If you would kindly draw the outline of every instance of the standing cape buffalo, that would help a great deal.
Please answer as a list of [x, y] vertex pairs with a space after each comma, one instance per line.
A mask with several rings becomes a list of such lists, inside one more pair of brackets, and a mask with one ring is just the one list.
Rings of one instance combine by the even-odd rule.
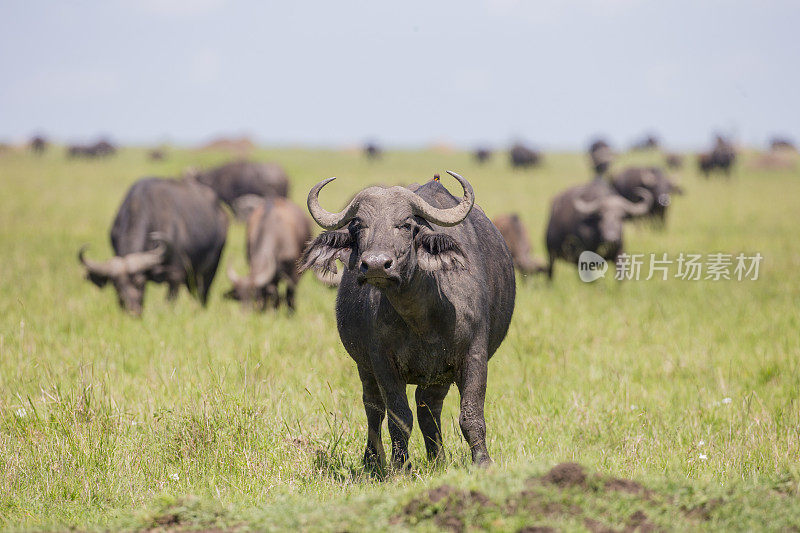
[[246, 195], [255, 195], [267, 198], [276, 196], [281, 197], [287, 197], [289, 189], [288, 177], [280, 165], [273, 163], [259, 163], [247, 161], [233, 161], [210, 170], [195, 174], [195, 178], [200, 182], [212, 188], [223, 202], [229, 206], [240, 220], [246, 220], [243, 214], [236, 211], [235, 201], [239, 198]]
[[226, 240], [228, 220], [213, 191], [192, 180], [180, 180], [145, 178], [133, 184], [119, 209], [111, 231], [111, 242], [116, 256], [104, 262], [93, 261], [84, 257], [85, 246], [80, 250], [79, 259], [86, 269], [88, 279], [101, 288], [110, 281], [116, 289], [120, 306], [135, 316], [141, 313], [146, 280], [169, 283], [168, 299], [174, 299], [181, 284], [185, 284], [205, 306], [209, 289], [215, 275], [221, 252]]
[[514, 265], [524, 275], [543, 272], [545, 271], [544, 263], [537, 259], [531, 258], [531, 250], [532, 248], [528, 234], [519, 217], [516, 213], [498, 215], [493, 221], [503, 237], [510, 251]]
[[347, 266], [337, 293], [336, 312], [338, 329], [344, 347], [356, 363], [362, 383], [368, 430], [364, 462], [367, 467], [385, 463], [380, 429], [387, 410], [393, 464], [398, 467], [408, 461], [408, 442], [414, 419], [406, 398], [406, 384], [418, 384], [416, 391], [417, 416], [429, 458], [439, 458], [441, 446], [441, 405], [453, 381], [461, 394], [459, 423], [476, 464], [491, 463], [486, 444], [484, 409], [488, 362], [506, 335], [514, 308], [515, 282], [511, 256], [498, 230], [475, 204], [472, 187], [463, 177], [451, 172], [464, 189], [463, 199], [457, 200], [437, 180], [413, 187], [370, 187], [358, 193], [341, 213], [330, 213], [319, 206], [318, 193], [332, 178], [316, 184], [308, 195], [308, 208], [317, 223], [326, 230], [307, 247], [302, 260], [303, 268], [332, 269], [338, 257]]
[[486, 162], [491, 158], [492, 154], [492, 150], [486, 147], [479, 147], [473, 151], [474, 157], [479, 164], [482, 164]]
[[511, 166], [514, 168], [525, 168], [538, 165], [541, 161], [541, 154], [537, 151], [520, 144], [515, 144], [510, 150], [509, 154]]
[[30, 144], [30, 148], [33, 153], [37, 155], [42, 155], [46, 151], [48, 144], [47, 140], [41, 135], [36, 135], [31, 139]]
[[285, 301], [290, 310], [294, 310], [294, 294], [296, 285], [300, 275], [298, 260], [311, 237], [311, 224], [304, 212], [295, 204], [284, 198], [265, 199], [250, 214], [247, 224], [247, 257], [250, 268], [249, 274], [245, 278], [238, 277], [230, 267], [227, 274], [234, 286], [225, 296], [246, 303], [255, 302], [262, 311], [271, 299], [276, 309], [280, 303], [278, 284], [282, 281], [286, 284]]
[[649, 191], [654, 200], [648, 212], [642, 215], [652, 217], [661, 227], [665, 224], [667, 210], [671, 203], [673, 194], [683, 194], [683, 189], [671, 181], [659, 167], [629, 167], [612, 177], [612, 186], [618, 194], [630, 201], [635, 202], [640, 199], [639, 189], [643, 188]]
[[588, 250], [597, 253], [607, 260], [616, 262], [617, 256], [623, 252], [622, 228], [624, 218], [629, 215], [643, 215], [649, 211], [652, 201], [652, 195], [645, 189], [637, 189], [641, 202], [634, 203], [616, 194], [602, 178], [596, 178], [593, 182], [570, 188], [555, 197], [552, 203], [551, 213], [546, 232], [546, 243], [548, 251], [548, 277], [552, 280], [554, 261], [559, 258], [576, 264], [581, 253]]
[[717, 134], [714, 149], [710, 152], [698, 154], [698, 167], [707, 179], [713, 171], [718, 170], [722, 171], [729, 178], [731, 169], [735, 161], [736, 153], [735, 147], [728, 140]]

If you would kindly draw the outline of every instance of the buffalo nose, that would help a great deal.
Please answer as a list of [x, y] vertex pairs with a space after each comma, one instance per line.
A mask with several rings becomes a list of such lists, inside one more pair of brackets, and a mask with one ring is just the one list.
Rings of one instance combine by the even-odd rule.
[[385, 253], [366, 253], [361, 257], [360, 271], [365, 274], [374, 273], [384, 273], [392, 267], [393, 261], [389, 255]]

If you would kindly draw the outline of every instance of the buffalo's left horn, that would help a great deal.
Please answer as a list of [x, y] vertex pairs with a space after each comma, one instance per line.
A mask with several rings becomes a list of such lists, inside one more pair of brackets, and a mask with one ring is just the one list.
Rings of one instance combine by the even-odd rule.
[[642, 176], [642, 183], [648, 186], [652, 187], [656, 186], [657, 178], [656, 174], [652, 171], [646, 171]]
[[464, 178], [458, 174], [448, 170], [447, 173], [454, 177], [461, 185], [464, 191], [464, 195], [460, 202], [455, 206], [448, 208], [436, 208], [425, 201], [419, 196], [409, 190], [407, 196], [414, 212], [419, 216], [432, 223], [445, 227], [457, 225], [467, 217], [471, 210], [474, 204], [474, 192], [470, 183]]
[[623, 205], [627, 213], [634, 216], [638, 216], [646, 214], [651, 207], [654, 199], [652, 193], [648, 190], [642, 187], [638, 187], [634, 189], [641, 199], [638, 203], [631, 202], [621, 197], [619, 198], [623, 201]]
[[85, 251], [90, 247], [87, 243], [80, 248], [78, 256], [79, 260], [87, 269], [91, 273], [97, 275], [108, 277], [113, 274], [112, 268], [110, 262], [99, 262], [85, 258]]
[[331, 213], [320, 206], [318, 195], [320, 190], [330, 182], [337, 178], [331, 177], [316, 184], [309, 193], [307, 201], [308, 208], [311, 215], [319, 226], [327, 230], [333, 230], [341, 228], [351, 220], [355, 215], [358, 209], [357, 195], [350, 202], [345, 209], [338, 213]]
[[238, 285], [240, 283], [241, 279], [236, 273], [234, 269], [231, 265], [229, 265], [226, 271], [226, 273], [229, 279], [234, 285]]

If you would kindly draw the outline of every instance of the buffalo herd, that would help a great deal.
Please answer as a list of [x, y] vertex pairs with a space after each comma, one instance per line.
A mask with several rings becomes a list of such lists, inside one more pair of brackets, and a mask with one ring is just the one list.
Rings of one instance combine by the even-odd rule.
[[[78, 253], [88, 279], [100, 288], [109, 283], [115, 288], [121, 308], [135, 315], [141, 314], [146, 281], [167, 283], [169, 300], [176, 296], [182, 284], [205, 306], [227, 236], [229, 214], [246, 224], [246, 258], [248, 271], [242, 276], [229, 266], [227, 270], [231, 286], [224, 296], [261, 311], [284, 303], [291, 312], [295, 307], [295, 291], [302, 271], [311, 267], [321, 283], [334, 287], [350, 287], [354, 283], [345, 273], [353, 271], [359, 287], [365, 280], [389, 294], [396, 283], [405, 286], [413, 276], [408, 272], [435, 273], [441, 283], [476, 260], [465, 243], [476, 237], [477, 226], [486, 234], [484, 217], [479, 208], [461, 208], [477, 214], [451, 231], [430, 215], [452, 200], [432, 191], [442, 189], [436, 178], [436, 184], [404, 189], [367, 189], [354, 196], [346, 222], [325, 223], [332, 215], [320, 209], [315, 188], [309, 198], [309, 211], [322, 227], [343, 224], [312, 241], [311, 223], [303, 211], [289, 200], [290, 180], [283, 168], [275, 163], [235, 160], [210, 169], [187, 169], [179, 179], [143, 178], [132, 185], [119, 208], [110, 233], [114, 256], [104, 261], [88, 259], [85, 246]], [[552, 280], [556, 259], [576, 264], [582, 251], [589, 250], [614, 263], [624, 251], [623, 229], [626, 221], [634, 218], [651, 219], [656, 227], [664, 227], [673, 197], [684, 192], [661, 167], [631, 166], [612, 173], [609, 169], [616, 155], [607, 141], [597, 138], [587, 149], [594, 177], [586, 182], [565, 190], [553, 197], [545, 230], [546, 260], [534, 256], [530, 237], [518, 213], [500, 214], [493, 219], [491, 239], [499, 235], [504, 245], [502, 256], [525, 277], [542, 273]], [[700, 167], [706, 175], [719, 169], [728, 174], [735, 158], [734, 145], [719, 135], [712, 151], [699, 156]], [[373, 212], [384, 197], [409, 200], [413, 214], [408, 221], [388, 229], [388, 211]], [[509, 151], [511, 167], [527, 167], [541, 164], [541, 153], [517, 142]], [[401, 250], [395, 242], [371, 256], [371, 239], [403, 234], [410, 230], [414, 235], [412, 249]], [[68, 155], [95, 157], [113, 154], [116, 148], [106, 140], [92, 144], [68, 146]], [[473, 152], [477, 163], [486, 163], [493, 151], [484, 145]], [[357, 261], [350, 251], [365, 235], [374, 235], [359, 245], [370, 244]], [[29, 145], [36, 154], [44, 152], [48, 143], [39, 135]], [[372, 141], [363, 149], [368, 158], [378, 158], [383, 151]], [[646, 137], [637, 148], [654, 148], [659, 145], [654, 136]], [[162, 149], [149, 151], [152, 160], [164, 158]], [[472, 191], [467, 181], [456, 175], [469, 197]], [[782, 138], [772, 143], [782, 149], [792, 144]], [[676, 168], [675, 154], [667, 154], [668, 167]], [[337, 270], [337, 261], [344, 264], [344, 273]]]
[[[460, 198], [450, 194], [437, 175], [422, 185], [369, 187], [357, 192], [340, 212], [323, 209], [319, 193], [336, 178], [322, 180], [307, 195], [308, 214], [289, 199], [290, 176], [278, 164], [236, 160], [211, 169], [189, 169], [176, 179], [145, 177], [132, 185], [120, 206], [110, 232], [114, 256], [103, 261], [87, 258], [86, 245], [77, 253], [87, 279], [99, 287], [114, 285], [120, 307], [134, 315], [141, 314], [147, 281], [168, 284], [167, 299], [175, 299], [182, 285], [205, 306], [226, 242], [230, 216], [245, 223], [247, 273], [240, 274], [228, 266], [230, 285], [224, 297], [261, 311], [284, 304], [291, 313], [295, 308], [295, 292], [301, 273], [311, 269], [324, 284], [337, 287], [336, 321], [342, 344], [355, 363], [360, 380], [367, 425], [364, 463], [367, 468], [407, 465], [414, 417], [406, 395], [407, 384], [416, 384], [415, 410], [429, 460], [442, 457], [441, 416], [443, 401], [454, 383], [460, 394], [459, 426], [476, 465], [490, 464], [484, 411], [489, 361], [506, 336], [515, 306], [517, 269], [524, 277], [542, 273], [552, 281], [556, 259], [576, 265], [582, 252], [590, 251], [613, 263], [624, 253], [624, 225], [631, 218], [649, 219], [662, 229], [674, 197], [684, 191], [661, 167], [633, 166], [610, 172], [615, 154], [608, 143], [598, 138], [587, 150], [593, 173], [584, 183], [563, 190], [552, 199], [545, 235], [547, 261], [534, 257], [530, 238], [518, 213], [500, 214], [491, 221], [477, 203], [469, 180], [448, 170], [464, 192]], [[699, 156], [700, 169], [707, 175], [714, 171], [730, 172], [736, 154], [732, 145], [720, 136], [711, 152]], [[541, 153], [517, 143], [509, 153], [511, 166], [524, 168], [541, 164]], [[391, 443], [390, 458], [385, 455], [380, 432], [386, 419]], [[477, 163], [486, 163], [493, 152], [484, 146], [473, 153]], [[378, 145], [368, 144], [363, 152], [372, 160], [381, 156]], [[325, 231], [313, 238], [311, 219]], [[655, 139], [645, 139], [641, 148], [657, 147]]]

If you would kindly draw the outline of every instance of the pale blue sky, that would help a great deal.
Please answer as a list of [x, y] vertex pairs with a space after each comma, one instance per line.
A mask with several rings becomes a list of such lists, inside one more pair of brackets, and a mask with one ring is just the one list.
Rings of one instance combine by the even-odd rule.
[[261, 142], [275, 144], [347, 145], [371, 138], [399, 146], [445, 141], [469, 147], [479, 141], [501, 146], [518, 137], [545, 148], [584, 147], [590, 137], [601, 133], [623, 146], [651, 129], [675, 148], [707, 145], [714, 130], [732, 133], [742, 142], [763, 145], [774, 132], [800, 140], [800, 37], [800, 2], [783, 0], [733, 1], [568, 0], [547, 2], [509, 0], [368, 2], [306, 0], [286, 2], [203, 0], [138, 0], [71, 1], [3, 0], [0, 9], [0, 140], [20, 140], [39, 130], [60, 140], [86, 140], [103, 133], [123, 143], [199, 142], [219, 134], [249, 134]]

